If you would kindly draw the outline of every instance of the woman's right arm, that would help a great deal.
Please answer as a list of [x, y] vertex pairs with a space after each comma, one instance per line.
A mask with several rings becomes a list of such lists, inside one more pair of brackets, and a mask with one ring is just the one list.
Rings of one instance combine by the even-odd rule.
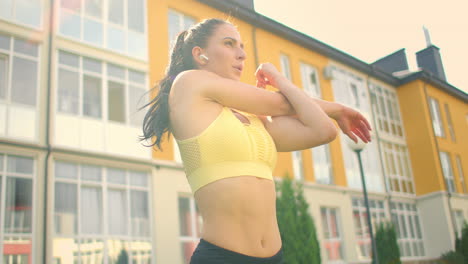
[[269, 91], [261, 88], [238, 81], [221, 77], [214, 73], [203, 70], [190, 70], [180, 73], [175, 79], [173, 85], [173, 89], [185, 93], [189, 92], [203, 98], [215, 101], [222, 105], [256, 115], [269, 116], [280, 116], [292, 114], [290, 103], [282, 93]]

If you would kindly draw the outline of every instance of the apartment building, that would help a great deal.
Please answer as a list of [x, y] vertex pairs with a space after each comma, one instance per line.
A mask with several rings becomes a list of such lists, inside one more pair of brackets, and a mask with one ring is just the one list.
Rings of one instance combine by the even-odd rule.
[[[178, 0], [174, 1], [153, 0], [51, 1], [41, 0], [26, 4], [20, 0], [0, 1], [0, 144], [0, 244], [3, 263], [116, 263], [118, 259], [127, 259], [129, 263], [187, 263], [200, 238], [203, 223], [184, 173], [181, 158], [173, 137], [162, 145], [164, 152], [154, 151], [138, 142], [144, 112], [136, 110], [154, 95], [146, 92], [163, 76], [173, 39], [181, 31], [193, 24], [210, 17], [228, 18], [237, 26], [246, 45], [247, 58], [242, 81], [255, 84], [254, 73], [259, 63], [270, 61], [308, 95], [353, 106], [366, 115], [373, 125], [373, 141], [367, 145], [362, 154], [373, 223], [388, 220], [396, 224], [400, 249], [405, 263], [431, 261], [452, 248], [457, 229], [468, 216], [468, 186], [464, 176], [468, 170], [468, 141], [463, 135], [468, 134], [468, 95], [446, 82], [438, 47], [430, 45], [417, 54], [420, 71], [409, 72], [403, 49], [370, 65], [255, 12], [253, 1]], [[280, 180], [287, 175], [304, 183], [304, 193], [315, 221], [322, 252], [322, 261], [328, 263], [370, 263], [370, 243], [357, 158], [347, 144], [345, 136], [341, 135], [329, 144], [301, 151], [278, 153], [278, 162], [274, 172], [275, 179]]]

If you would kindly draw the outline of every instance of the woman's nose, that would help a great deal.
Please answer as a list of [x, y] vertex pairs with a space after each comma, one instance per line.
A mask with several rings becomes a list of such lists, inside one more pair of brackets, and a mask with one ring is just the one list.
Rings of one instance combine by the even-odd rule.
[[245, 60], [246, 58], [246, 54], [244, 50], [242, 49], [240, 49], [240, 51], [238, 55], [238, 59]]

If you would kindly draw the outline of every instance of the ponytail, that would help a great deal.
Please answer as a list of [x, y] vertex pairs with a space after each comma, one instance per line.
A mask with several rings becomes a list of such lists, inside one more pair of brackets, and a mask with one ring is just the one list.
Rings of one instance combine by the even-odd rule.
[[209, 19], [203, 21], [180, 33], [177, 37], [176, 43], [172, 49], [169, 64], [165, 71], [165, 75], [150, 92], [159, 89], [157, 96], [147, 104], [140, 108], [140, 110], [151, 105], [143, 120], [143, 136], [139, 137], [140, 141], [148, 140], [155, 136], [156, 138], [155, 142], [150, 145], [144, 145], [151, 148], [155, 145], [162, 151], [161, 145], [162, 135], [168, 131], [168, 141], [170, 138], [170, 123], [168, 98], [174, 80], [178, 74], [184, 71], [197, 68], [192, 56], [192, 50], [194, 46], [206, 47], [209, 38], [213, 33], [217, 25], [224, 24], [229, 22], [219, 19]]

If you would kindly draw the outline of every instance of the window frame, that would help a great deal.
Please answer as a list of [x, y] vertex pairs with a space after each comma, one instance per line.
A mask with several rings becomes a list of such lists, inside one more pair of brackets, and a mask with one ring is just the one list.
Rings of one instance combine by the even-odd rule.
[[[38, 170], [37, 165], [36, 155], [27, 154], [21, 153], [21, 154], [9, 152], [2, 152], [0, 154], [2, 157], [2, 170], [0, 170], [1, 181], [0, 182], [1, 186], [0, 193], [0, 217], [2, 224], [0, 227], [0, 248], [4, 249], [5, 240], [6, 236], [10, 237], [30, 239], [31, 247], [30, 253], [28, 257], [33, 264], [35, 263], [34, 258], [37, 248], [37, 239], [38, 239], [35, 228], [34, 219], [36, 218], [38, 201], [36, 198], [37, 194], [36, 179]], [[6, 199], [2, 199], [6, 194], [6, 183], [8, 178], [14, 178], [31, 179], [32, 189], [31, 197], [32, 199], [31, 203], [32, 207], [31, 212], [31, 230], [30, 234], [18, 233], [5, 234], [4, 221], [6, 213]], [[32, 160], [32, 174], [28, 175], [23, 173], [17, 173], [7, 172], [7, 161], [9, 156], [27, 158]], [[4, 250], [0, 251], [0, 258], [4, 259]]]
[[[9, 39], [9, 49], [7, 50], [0, 48], [0, 56], [6, 57], [7, 63], [6, 62], [7, 70], [7, 81], [6, 85], [5, 98], [3, 99], [0, 98], [0, 103], [4, 102], [3, 103], [7, 106], [11, 105], [15, 105], [35, 110], [38, 109], [40, 101], [39, 99], [40, 95], [41, 71], [40, 63], [41, 57], [41, 44], [34, 42], [33, 45], [35, 45], [37, 49], [37, 57], [19, 52], [14, 50], [14, 45], [16, 40], [27, 41], [25, 40], [11, 35], [5, 34], [1, 34]], [[33, 105], [21, 103], [16, 102], [12, 100], [13, 68], [13, 63], [15, 57], [33, 62], [36, 64], [36, 78], [35, 91], [36, 97]]]
[[432, 123], [433, 130], [436, 137], [444, 138], [446, 137], [444, 125], [443, 125], [441, 109], [439, 102], [436, 98], [429, 96], [428, 97], [429, 110]]
[[[355, 230], [355, 235], [357, 242], [359, 246], [363, 245], [367, 245], [367, 255], [360, 255], [360, 248], [357, 248], [358, 258], [361, 259], [371, 259], [372, 251], [370, 232], [367, 228], [367, 212], [364, 199], [360, 197], [352, 197], [353, 221], [356, 227], [355, 211], [358, 211], [359, 217], [360, 227], [363, 233], [361, 237], [358, 234], [358, 230]], [[377, 230], [377, 224], [390, 220], [387, 214], [387, 208], [386, 204], [384, 200], [374, 199], [369, 199], [369, 207], [370, 209], [372, 226], [374, 231]], [[376, 215], [377, 219], [375, 221], [373, 215]], [[379, 207], [379, 204], [382, 204], [382, 207]]]
[[456, 154], [455, 159], [456, 157], [457, 170], [460, 183], [462, 187], [462, 190], [460, 190], [464, 193], [468, 193], [468, 190], [465, 179], [464, 174], [463, 168], [460, 155], [458, 154]]
[[[203, 219], [200, 212], [198, 211], [195, 199], [192, 195], [184, 193], [179, 193], [177, 197], [178, 211], [179, 216], [178, 217], [179, 222], [182, 221], [182, 217], [180, 214], [180, 199], [188, 199], [190, 219], [191, 229], [195, 231], [191, 236], [183, 235], [180, 229], [180, 222], [178, 227], [179, 231], [179, 236], [178, 234], [179, 239], [180, 253], [182, 257], [185, 257], [184, 253], [184, 249], [182, 246], [183, 243], [194, 243], [198, 245], [199, 240], [200, 242], [201, 235], [203, 231]], [[198, 227], [198, 223], [199, 223], [197, 219], [201, 219], [200, 228]]]
[[[325, 144], [310, 149], [312, 154], [312, 162], [315, 178], [315, 182], [322, 184], [333, 184], [334, 182], [332, 162], [332, 157], [329, 144]], [[300, 71], [301, 77], [302, 87], [305, 93], [311, 97], [318, 98], [322, 98], [321, 88], [320, 83], [318, 72], [316, 67], [309, 63], [302, 61], [300, 63]], [[319, 151], [326, 153], [324, 157], [328, 160], [328, 163], [322, 163], [318, 164], [316, 157], [320, 152]], [[317, 167], [328, 167], [327, 170], [328, 175], [319, 179], [318, 175], [319, 175]], [[315, 74], [315, 84], [310, 79], [310, 74]]]
[[[445, 151], [439, 150], [439, 155], [440, 163], [445, 184], [446, 184], [445, 188], [447, 192], [452, 193], [457, 192], [453, 166], [452, 167], [452, 162], [450, 153]], [[449, 167], [445, 167], [446, 164]]]
[[[133, 115], [138, 112], [131, 113], [130, 104], [131, 85], [145, 90], [144, 96], [148, 96], [148, 72], [138, 69], [131, 68], [105, 60], [73, 52], [66, 49], [56, 49], [56, 58], [55, 76], [56, 89], [55, 87], [56, 106], [54, 109], [56, 115], [59, 114], [80, 118], [99, 121], [106, 123], [122, 125], [128, 127], [141, 127], [142, 124], [133, 124], [130, 118]], [[70, 113], [59, 110], [60, 101], [59, 73], [60, 69], [63, 69], [77, 73], [79, 81], [78, 94], [78, 113]], [[86, 75], [97, 78], [100, 78], [101, 88], [101, 100], [100, 104], [101, 110], [101, 115], [99, 118], [88, 116], [83, 114], [84, 94], [84, 76]], [[124, 102], [125, 106], [124, 117], [125, 122], [110, 120], [108, 111], [109, 107], [109, 99], [108, 95], [109, 89], [109, 82], [115, 82], [124, 85]], [[59, 57], [62, 52], [78, 57], [78, 64], [77, 68], [64, 64], [60, 64]], [[85, 58], [95, 60], [101, 63], [101, 73], [94, 72], [85, 70], [83, 62]], [[109, 65], [121, 67], [124, 71], [124, 77], [120, 79], [109, 75]], [[130, 73], [131, 71], [143, 74], [144, 76], [144, 84], [135, 82], [130, 79]]]
[[[415, 203], [409, 202], [398, 201], [390, 202], [390, 214], [392, 223], [395, 225], [395, 229], [397, 237], [397, 242], [400, 250], [400, 254], [402, 258], [407, 259], [411, 259], [420, 258], [426, 256], [426, 250], [424, 243], [424, 231], [422, 227], [422, 221]], [[403, 248], [402, 244], [408, 245], [410, 251], [410, 255], [406, 254], [407, 248]], [[415, 244], [418, 247], [419, 255], [412, 254], [415, 248]], [[406, 236], [402, 237], [402, 228], [406, 232]], [[401, 221], [404, 221], [403, 226], [399, 226]], [[414, 233], [413, 237], [410, 236]]]
[[[53, 241], [58, 238], [64, 238], [76, 240], [75, 244], [80, 249], [76, 253], [76, 259], [80, 259], [84, 256], [86, 256], [80, 248], [84, 241], [92, 240], [96, 240], [102, 243], [102, 258], [109, 258], [109, 241], [123, 241], [125, 245], [130, 245], [127, 251], [129, 258], [135, 257], [138, 250], [131, 249], [131, 243], [142, 241], [151, 245], [150, 259], [155, 259], [155, 252], [153, 234], [155, 227], [154, 225], [152, 193], [152, 181], [151, 172], [147, 170], [143, 170], [90, 163], [77, 162], [65, 159], [53, 159], [53, 165], [54, 169], [53, 176], [53, 188], [51, 198], [53, 202], [52, 207], [53, 220], [51, 220], [52, 232], [51, 240]], [[74, 184], [76, 188], [76, 201], [77, 205], [76, 212], [76, 232], [72, 234], [65, 234], [57, 233], [55, 229], [55, 216], [57, 212], [55, 207], [56, 191], [56, 183]], [[83, 233], [81, 229], [81, 206], [81, 194], [83, 188], [99, 188], [101, 200], [100, 200], [102, 212], [100, 222], [102, 229], [100, 233], [96, 234]], [[111, 234], [109, 228], [109, 222], [108, 209], [109, 211], [108, 194], [108, 190], [121, 190], [125, 191], [127, 215], [126, 218], [126, 234]], [[148, 212], [149, 234], [145, 237], [133, 234], [131, 201], [132, 191], [141, 191], [146, 192], [148, 203]], [[63, 178], [57, 177], [57, 171], [55, 170], [57, 163], [64, 163], [76, 166], [77, 170], [76, 178]], [[84, 166], [91, 166], [99, 168], [101, 175], [101, 179], [97, 181], [83, 179], [82, 171]], [[126, 181], [124, 184], [118, 183], [112, 183], [108, 181], [109, 170], [113, 169], [124, 171]], [[148, 184], [145, 186], [132, 185], [130, 177], [132, 172], [144, 173], [147, 177]], [[52, 246], [52, 251], [54, 251], [54, 246]]]
[[[398, 97], [395, 90], [380, 84], [374, 83], [370, 83], [370, 98], [372, 111], [376, 117], [376, 126], [379, 132], [379, 137], [383, 137], [389, 140], [396, 141], [400, 143], [405, 143], [405, 130], [400, 109]], [[384, 128], [388, 126], [388, 131]]]
[[[336, 238], [326, 238], [324, 227], [326, 226], [322, 223], [322, 229], [321, 231], [323, 235], [323, 240], [321, 241], [322, 247], [325, 250], [326, 254], [327, 263], [331, 264], [336, 263], [341, 263], [346, 262], [346, 252], [344, 234], [341, 222], [341, 216], [339, 208], [326, 206], [320, 206], [320, 216], [321, 222], [323, 217], [323, 210], [325, 210], [325, 216], [327, 220], [327, 225], [325, 225], [330, 229], [331, 227], [331, 212], [334, 211], [336, 218], [336, 229], [339, 236]], [[331, 242], [339, 242], [340, 246], [340, 254], [341, 259], [335, 260], [330, 260], [328, 251], [324, 244]], [[325, 230], [329, 232], [330, 230]]]
[[[101, 13], [100, 21], [102, 26], [102, 42], [99, 44], [85, 40], [84, 35], [84, 22], [86, 18], [93, 21], [99, 21], [96, 17], [86, 14], [86, 6], [83, 0], [78, 0], [80, 3], [80, 10], [78, 11], [62, 6], [61, 1], [56, 5], [57, 20], [60, 23], [56, 23], [55, 27], [56, 34], [61, 37], [103, 49], [109, 52], [130, 57], [130, 58], [146, 62], [149, 62], [148, 39], [148, 34], [147, 11], [147, 0], [143, 0], [143, 15], [143, 32], [137, 32], [129, 27], [128, 12], [128, 0], [123, 0], [123, 20], [122, 25], [116, 24], [109, 20], [108, 7], [111, 0], [102, 0]], [[80, 29], [79, 38], [61, 33], [61, 24], [63, 17], [63, 11], [77, 15], [80, 19]], [[122, 50], [113, 49], [108, 46], [108, 28], [117, 28], [123, 32], [124, 38], [124, 49]], [[129, 45], [130, 33], [142, 34], [145, 52], [143, 58], [130, 53]]]
[[[167, 13], [168, 15], [168, 43], [169, 51], [172, 50], [173, 46], [175, 43], [177, 35], [181, 32], [188, 29], [191, 25], [195, 24], [198, 20], [194, 17], [191, 16], [172, 8], [169, 8]], [[171, 26], [170, 21], [170, 17], [171, 13], [177, 17], [178, 19], [178, 26], [177, 33], [173, 36], [169, 35], [171, 34], [170, 29]], [[190, 25], [186, 25], [187, 18], [188, 19], [193, 20], [194, 23]]]
[[[383, 167], [386, 177], [387, 184], [390, 188], [390, 192], [411, 195], [415, 196], [416, 194], [413, 173], [409, 157], [408, 149], [406, 145], [394, 143], [394, 142], [384, 140], [380, 140], [380, 147], [382, 154], [383, 163]], [[400, 168], [404, 174], [409, 173], [409, 175], [401, 175], [399, 172]], [[395, 181], [398, 186], [398, 190], [396, 187], [394, 181]], [[391, 173], [394, 169], [395, 173]], [[387, 160], [391, 158], [394, 160]], [[391, 145], [391, 148], [387, 147]], [[412, 191], [408, 191], [409, 188]]]
[[4, 20], [14, 22], [12, 23], [16, 24], [29, 28], [37, 30], [42, 30], [44, 26], [44, 8], [45, 10], [44, 0], [38, 0], [38, 4], [40, 8], [39, 15], [39, 25], [35, 26], [35, 25], [28, 24], [21, 21], [16, 18], [16, 6], [17, 6], [16, 2], [20, 0], [12, 0], [12, 7], [9, 13], [11, 17], [6, 17], [0, 16], [0, 20]]
[[454, 129], [450, 112], [448, 103], [445, 103], [444, 106], [446, 115], [448, 130], [451, 138], [453, 142], [456, 142], [456, 138]]

